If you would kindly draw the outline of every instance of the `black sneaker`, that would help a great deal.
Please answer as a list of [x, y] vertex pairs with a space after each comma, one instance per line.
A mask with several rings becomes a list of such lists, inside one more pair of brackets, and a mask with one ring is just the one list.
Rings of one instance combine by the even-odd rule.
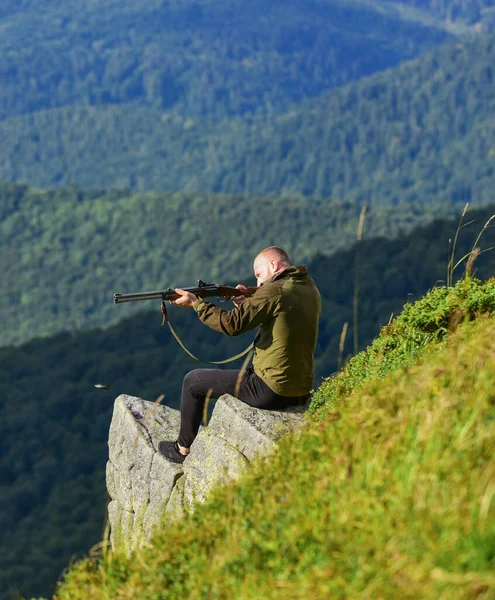
[[186, 459], [187, 455], [182, 454], [179, 449], [176, 441], [160, 441], [158, 445], [158, 449], [160, 454], [167, 459], [172, 462], [181, 464]]

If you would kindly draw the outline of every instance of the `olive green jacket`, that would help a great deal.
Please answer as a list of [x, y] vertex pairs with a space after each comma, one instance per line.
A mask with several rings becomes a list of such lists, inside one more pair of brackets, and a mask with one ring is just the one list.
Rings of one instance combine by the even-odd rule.
[[235, 336], [259, 327], [259, 331], [255, 341], [255, 351], [253, 365], [255, 373], [277, 394], [292, 397], [307, 395], [312, 389], [314, 373], [314, 357], [318, 328], [318, 321], [321, 310], [321, 298], [314, 281], [308, 274], [305, 266], [291, 266], [275, 275], [261, 286], [252, 297], [248, 298], [239, 306], [229, 311], [224, 310], [199, 298], [193, 306], [201, 321], [212, 329], [230, 336]]

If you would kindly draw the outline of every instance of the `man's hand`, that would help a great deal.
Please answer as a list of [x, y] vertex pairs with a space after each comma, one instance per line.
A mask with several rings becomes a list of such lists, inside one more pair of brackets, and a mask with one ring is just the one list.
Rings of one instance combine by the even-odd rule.
[[[240, 295], [238, 296], [232, 297], [232, 298], [233, 303], [237, 306], [241, 306], [239, 305], [246, 299], [244, 295]], [[238, 289], [241, 291], [246, 291], [247, 287], [241, 284], [240, 284], [236, 286], [236, 289]]]
[[175, 300], [170, 301], [171, 304], [175, 304], [181, 307], [190, 308], [193, 306], [194, 302], [198, 299], [196, 295], [179, 288], [174, 290], [180, 297]]

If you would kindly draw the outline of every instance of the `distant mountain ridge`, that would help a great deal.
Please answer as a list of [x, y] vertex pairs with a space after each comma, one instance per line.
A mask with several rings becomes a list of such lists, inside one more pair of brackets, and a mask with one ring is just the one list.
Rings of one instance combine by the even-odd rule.
[[173, 112], [185, 116], [210, 116], [216, 119], [261, 111], [270, 112], [284, 110], [308, 97], [313, 97], [325, 90], [393, 66], [445, 41], [449, 36], [471, 30], [487, 30], [495, 24], [495, 14], [491, 0], [406, 0], [394, 2], [382, 0], [304, 0], [274, 1], [268, 4], [258, 0], [252, 2], [207, 0], [154, 0], [150, 2], [119, 0], [110, 3], [100, 0], [85, 4], [72, 0], [62, 3], [24, 0], [14, 3], [2, 0], [0, 4], [1, 48], [3, 59], [0, 69], [0, 119], [57, 107], [130, 103]]
[[218, 120], [228, 116], [285, 109], [307, 97], [313, 97], [325, 90], [394, 65], [446, 40], [450, 35], [441, 28], [403, 20], [396, 11], [382, 11], [380, 6], [353, 0], [273, 0], [269, 3], [261, 1], [173, 0], [117, 0], [110, 3], [103, 0], [81, 3], [74, 0], [58, 3], [42, 0], [36, 3], [22, 2], [19, 7], [3, 1], [0, 5], [0, 50], [3, 58], [0, 70], [0, 119], [59, 107], [131, 103], [187, 116], [209, 116]]
[[486, 34], [472, 40], [445, 45], [394, 69], [322, 94], [283, 114], [253, 116], [214, 123], [206, 119], [191, 119], [129, 106], [115, 106], [57, 109], [0, 122], [0, 177], [7, 180], [28, 181], [41, 186], [79, 184], [85, 187], [180, 190], [239, 194], [301, 194], [377, 204], [402, 204], [406, 202], [462, 204], [467, 201], [490, 203], [495, 182], [495, 73], [495, 34]]
[[439, 19], [444, 20], [448, 24], [462, 23], [468, 25], [481, 25], [485, 27], [492, 27], [495, 23], [495, 16], [493, 0], [397, 0], [394, 2], [377, 0], [386, 6], [394, 6], [401, 5], [421, 9]]

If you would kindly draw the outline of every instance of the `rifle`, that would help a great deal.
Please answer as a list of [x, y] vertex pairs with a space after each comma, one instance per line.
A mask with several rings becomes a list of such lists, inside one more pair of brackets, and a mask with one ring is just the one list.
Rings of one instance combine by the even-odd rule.
[[[196, 360], [210, 364], [220, 365], [229, 363], [241, 357], [246, 354], [254, 347], [254, 343], [249, 346], [246, 350], [232, 358], [222, 361], [210, 362], [199, 359], [186, 348], [173, 328], [169, 320], [166, 305], [167, 300], [172, 301], [181, 297], [172, 288], [157, 290], [149, 292], [143, 292], [124, 294], [114, 294], [114, 304], [157, 299], [161, 300], [161, 309], [163, 317], [162, 326], [166, 323], [169, 327], [171, 332], [177, 341], [186, 353]], [[207, 284], [199, 279], [196, 287], [181, 288], [185, 291], [189, 292], [201, 298], [210, 297], [216, 297], [226, 299], [239, 296], [251, 297], [257, 291], [258, 287], [249, 287], [245, 290], [240, 290], [236, 288], [222, 284]]]
[[[207, 284], [199, 279], [197, 287], [181, 288], [185, 291], [189, 292], [201, 298], [210, 297], [215, 297], [227, 299], [232, 297], [241, 296], [249, 297], [253, 295], [258, 288], [254, 287], [249, 287], [244, 291], [222, 284]], [[116, 293], [113, 297], [115, 304], [127, 302], [132, 302], [146, 300], [158, 299], [164, 302], [178, 299], [181, 296], [172, 289], [167, 287], [167, 289], [144, 292], [121, 294]]]

